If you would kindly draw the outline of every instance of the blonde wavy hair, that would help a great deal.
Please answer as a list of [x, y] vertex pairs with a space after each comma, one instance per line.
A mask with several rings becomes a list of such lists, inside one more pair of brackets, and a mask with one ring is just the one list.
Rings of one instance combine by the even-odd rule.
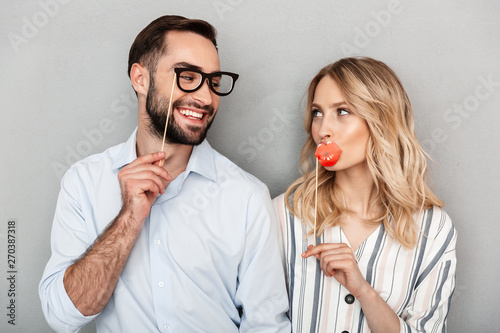
[[[367, 122], [370, 134], [366, 155], [367, 163], [375, 185], [370, 208], [376, 217], [366, 223], [382, 223], [389, 234], [405, 247], [412, 248], [417, 245], [418, 229], [414, 221], [414, 214], [433, 205], [443, 207], [443, 203], [430, 189], [426, 183], [427, 164], [426, 155], [417, 140], [414, 129], [414, 119], [410, 101], [404, 88], [395, 73], [385, 63], [366, 57], [342, 59], [321, 69], [309, 84], [305, 117], [305, 127], [308, 137], [301, 151], [300, 164], [301, 177], [288, 188], [285, 195], [285, 201], [289, 210], [309, 226], [312, 234], [314, 227], [314, 214], [316, 178], [314, 153], [317, 146], [311, 134], [312, 115], [311, 107], [317, 85], [324, 76], [330, 76], [339, 86], [353, 112]], [[341, 187], [335, 185], [335, 173], [320, 167], [318, 178], [318, 198], [316, 235], [320, 236], [327, 227], [337, 226], [342, 212], [351, 212], [348, 201]]]

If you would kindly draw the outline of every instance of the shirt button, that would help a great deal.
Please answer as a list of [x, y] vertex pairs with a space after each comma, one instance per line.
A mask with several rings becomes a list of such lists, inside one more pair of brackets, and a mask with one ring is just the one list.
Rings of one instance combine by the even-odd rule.
[[348, 294], [347, 296], [346, 294], [345, 301], [348, 304], [353, 304], [355, 300], [355, 298], [352, 294]]
[[159, 285], [160, 288], [163, 288], [164, 286], [164, 282], [160, 281], [158, 285]]
[[160, 240], [155, 240], [155, 244], [158, 245], [160, 245], [161, 241], [160, 243]]
[[350, 333], [347, 331], [342, 331], [342, 333]]
[[165, 331], [168, 331], [170, 328], [170, 326], [166, 324], [163, 326], [163, 327]]

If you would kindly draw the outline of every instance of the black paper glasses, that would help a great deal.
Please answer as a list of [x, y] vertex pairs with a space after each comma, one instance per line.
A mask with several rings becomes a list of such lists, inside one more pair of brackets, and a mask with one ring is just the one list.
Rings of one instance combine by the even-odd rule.
[[201, 88], [205, 81], [208, 80], [209, 88], [216, 94], [220, 96], [225, 96], [230, 94], [233, 90], [235, 81], [238, 79], [239, 75], [231, 72], [222, 72], [206, 73], [194, 68], [174, 68], [176, 76], [177, 85], [181, 91], [188, 93], [193, 92]]

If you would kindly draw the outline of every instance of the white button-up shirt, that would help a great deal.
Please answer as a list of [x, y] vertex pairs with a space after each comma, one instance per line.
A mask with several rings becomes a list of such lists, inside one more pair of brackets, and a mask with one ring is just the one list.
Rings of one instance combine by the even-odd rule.
[[186, 170], [169, 184], [165, 192], [156, 201], [138, 237], [109, 302], [100, 315], [84, 317], [68, 297], [63, 284], [64, 271], [79, 258], [118, 214], [122, 204], [117, 174], [122, 167], [136, 159], [136, 131], [127, 142], [85, 159], [73, 165], [63, 178], [54, 220], [51, 239], [52, 255], [46, 267], [39, 288], [43, 311], [50, 326], [57, 331], [75, 331], [95, 318], [98, 332], [290, 332], [290, 324], [286, 315], [288, 304], [284, 275], [279, 252], [279, 233], [267, 187], [211, 148], [207, 141], [194, 148]]

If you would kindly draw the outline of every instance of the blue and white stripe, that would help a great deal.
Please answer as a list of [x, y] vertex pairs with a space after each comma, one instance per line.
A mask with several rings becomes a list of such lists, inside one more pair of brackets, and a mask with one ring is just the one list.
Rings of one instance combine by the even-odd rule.
[[[417, 247], [410, 249], [405, 248], [389, 235], [382, 225], [359, 246], [355, 253], [361, 273], [400, 318], [401, 332], [446, 332], [446, 321], [455, 284], [456, 256], [455, 250], [457, 234], [448, 215], [440, 207], [433, 207], [416, 215], [415, 219], [420, 231]], [[326, 277], [320, 269], [318, 260], [313, 257], [305, 259], [300, 256], [314, 240], [303, 223], [286, 209], [283, 194], [273, 201], [280, 221], [285, 251], [283, 259], [285, 263], [290, 301], [290, 314], [293, 332], [371, 332], [358, 300], [349, 305], [344, 298], [350, 293], [332, 277]], [[338, 226], [326, 229], [316, 242], [339, 243], [349, 243], [341, 228]]]

